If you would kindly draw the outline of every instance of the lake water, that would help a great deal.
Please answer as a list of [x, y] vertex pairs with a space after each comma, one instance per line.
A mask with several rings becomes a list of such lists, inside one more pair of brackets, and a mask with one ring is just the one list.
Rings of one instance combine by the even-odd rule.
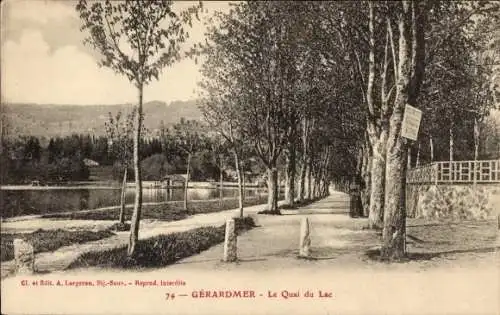
[[[96, 188], [32, 189], [0, 190], [0, 216], [3, 218], [27, 215], [84, 210], [112, 206], [116, 206], [120, 204], [120, 196], [121, 190], [118, 188], [102, 188], [94, 187]], [[143, 203], [154, 202], [179, 201], [184, 199], [184, 188], [143, 188]], [[188, 188], [188, 200], [202, 200], [215, 199], [219, 198], [219, 188]], [[245, 189], [245, 196], [249, 197], [262, 196], [266, 195], [266, 190], [261, 188]], [[224, 188], [222, 191], [224, 198], [238, 197], [238, 192], [237, 188]], [[132, 204], [134, 200], [134, 188], [127, 188], [126, 195], [126, 204]]]

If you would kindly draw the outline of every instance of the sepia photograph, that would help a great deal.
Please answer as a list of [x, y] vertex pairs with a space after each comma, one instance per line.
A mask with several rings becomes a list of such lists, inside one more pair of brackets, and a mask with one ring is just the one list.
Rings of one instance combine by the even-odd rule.
[[401, 1], [186, 1], [151, 0], [3, 0], [1, 4], [0, 71], [0, 202], [1, 314], [274, 314], [278, 315], [311, 314], [464, 314], [500, 315], [500, 1], [405, 0]]

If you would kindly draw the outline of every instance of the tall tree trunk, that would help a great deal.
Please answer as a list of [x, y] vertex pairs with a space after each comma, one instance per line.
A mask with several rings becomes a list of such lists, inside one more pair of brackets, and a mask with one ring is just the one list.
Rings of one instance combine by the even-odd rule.
[[128, 167], [126, 165], [125, 167], [122, 184], [121, 193], [120, 204], [119, 223], [124, 224], [125, 222], [125, 203], [126, 191], [127, 171]]
[[307, 170], [307, 199], [311, 200], [312, 198], [312, 171], [313, 173], [312, 166], [312, 157], [309, 157], [308, 160], [307, 165], [308, 163]]
[[407, 148], [407, 170], [410, 170], [411, 168], [411, 162], [412, 164], [411, 157], [411, 146], [408, 145]]
[[[351, 182], [357, 186], [357, 190], [356, 190], [353, 195], [353, 191], [350, 192], [351, 194], [350, 198], [351, 202], [351, 215], [355, 217], [359, 217], [363, 216], [363, 206], [361, 194], [362, 190], [361, 186], [362, 178], [362, 173], [364, 158], [364, 147], [361, 145], [359, 148], [356, 163], [356, 170]], [[360, 202], [352, 203], [355, 197], [357, 202], [359, 200]]]
[[274, 213], [279, 214], [278, 203], [278, 171], [275, 165], [268, 167], [267, 173], [268, 171], [268, 210], [272, 213]]
[[311, 186], [312, 192], [311, 190], [312, 199], [314, 199], [316, 198], [317, 188], [317, 169], [316, 167], [311, 169], [311, 182], [312, 180]]
[[326, 181], [328, 169], [329, 159], [330, 161], [331, 148], [332, 147], [328, 146], [324, 155], [324, 159], [323, 159], [321, 168], [320, 173], [319, 187], [319, 191], [320, 197], [325, 197], [325, 191]]
[[307, 158], [303, 159], [302, 158], [301, 164], [298, 193], [299, 201], [302, 202], [304, 201], [306, 194], [306, 184], [307, 164]]
[[454, 160], [454, 138], [453, 127], [450, 127], [449, 132], [449, 160], [450, 162]]
[[243, 166], [242, 168], [242, 189], [243, 189], [242, 193], [242, 197], [243, 203], [245, 202], [246, 194], [246, 176]]
[[219, 179], [219, 206], [222, 207], [223, 203], [223, 170], [222, 155], [219, 155], [219, 159], [220, 167], [219, 165], [220, 170]]
[[371, 176], [372, 158], [371, 147], [368, 139], [365, 139], [363, 147], [363, 158], [361, 176], [362, 174], [362, 186], [361, 197], [363, 209], [363, 216], [368, 218], [369, 214], [370, 201], [371, 189]]
[[[384, 226], [382, 236], [382, 241], [381, 256], [383, 259], [396, 260], [403, 258], [406, 253], [406, 179], [406, 169], [407, 163], [405, 155], [406, 147], [405, 141], [401, 136], [401, 128], [405, 105], [409, 102], [414, 105], [416, 100], [418, 81], [412, 82], [412, 87], [409, 80], [413, 81], [412, 71], [423, 70], [413, 67], [418, 61], [410, 58], [409, 53], [410, 49], [410, 36], [409, 17], [410, 5], [412, 5], [412, 13], [414, 13], [414, 4], [404, 0], [403, 4], [403, 11], [399, 18], [398, 24], [399, 30], [399, 47], [398, 78], [396, 82], [396, 94], [393, 111], [390, 120], [390, 125], [386, 156], [387, 160], [386, 167], [386, 188], [384, 210]], [[418, 48], [418, 43], [414, 41], [412, 47], [412, 52]], [[417, 75], [414, 71], [413, 76]]]
[[188, 153], [187, 164], [186, 177], [185, 181], [184, 194], [184, 210], [187, 211], [188, 209], [188, 188], [190, 176], [190, 171], [191, 153]]
[[289, 143], [289, 149], [287, 153], [286, 178], [285, 197], [286, 203], [290, 206], [294, 206], [295, 194], [295, 180], [296, 158], [296, 149], [294, 143]]
[[[374, 101], [374, 95], [373, 91], [376, 67], [375, 64], [375, 17], [374, 6], [372, 2], [368, 2], [369, 8], [369, 24], [370, 42], [368, 76], [366, 99], [368, 107], [368, 112], [370, 117], [367, 124], [367, 129], [373, 153], [371, 169], [371, 184], [369, 216], [368, 224], [369, 228], [380, 228], [383, 221], [385, 185], [386, 150], [387, 136], [388, 132], [387, 127], [387, 123], [383, 120], [378, 118], [376, 105]], [[381, 103], [386, 106], [385, 94], [388, 59], [388, 46], [390, 26], [388, 28], [386, 38], [383, 72], [381, 74]], [[382, 115], [386, 112], [381, 108]], [[377, 123], [380, 119], [380, 124]]]
[[405, 192], [406, 188], [405, 174], [407, 165], [405, 155], [403, 154], [405, 145], [402, 138], [398, 136], [401, 128], [402, 116], [392, 114], [395, 118], [391, 118], [391, 128], [388, 143], [388, 149], [386, 171], [386, 188], [384, 214], [384, 226], [382, 236], [382, 242], [381, 257], [385, 259], [399, 259], [405, 256], [406, 220], [406, 196]]
[[372, 143], [373, 152], [371, 168], [371, 184], [369, 212], [368, 221], [369, 228], [376, 229], [382, 227], [384, 215], [385, 189], [385, 185], [386, 151], [388, 132], [384, 127], [378, 139], [373, 140]]
[[277, 183], [276, 188], [277, 186], [277, 192], [276, 197], [277, 195], [277, 200], [281, 199], [280, 198], [281, 190], [281, 176], [280, 178], [281, 173], [278, 169], [277, 174]]
[[419, 141], [417, 150], [416, 163], [416, 167], [420, 166], [420, 143]]
[[237, 171], [238, 183], [238, 188], [239, 194], [238, 198], [239, 204], [240, 217], [243, 217], [243, 209], [244, 211], [243, 201], [244, 195], [243, 197], [244, 192], [243, 187], [243, 177], [241, 164], [239, 158], [238, 154], [235, 149], [233, 152], [235, 161], [235, 167]]
[[474, 123], [474, 148], [475, 146], [474, 155], [474, 161], [477, 161], [479, 158], [479, 151], [480, 133], [480, 129], [479, 124], [477, 118], [475, 118]]
[[133, 147], [133, 158], [135, 182], [135, 193], [134, 208], [131, 220], [131, 225], [128, 249], [128, 255], [131, 256], [135, 253], [136, 245], [137, 244], [142, 206], [142, 184], [140, 162], [139, 152], [142, 126], [143, 112], [143, 84], [140, 84], [138, 88], [139, 96], [138, 106], [136, 116], [136, 124], [134, 132]]
[[434, 146], [432, 134], [429, 138], [430, 152], [430, 156], [431, 162], [434, 162]]
[[306, 195], [306, 172], [308, 164], [307, 165], [308, 155], [308, 150], [309, 142], [308, 138], [309, 130], [309, 125], [308, 121], [305, 116], [302, 120], [302, 144], [303, 150], [301, 160], [301, 165], [299, 182], [299, 186], [298, 193], [299, 201], [302, 202]]

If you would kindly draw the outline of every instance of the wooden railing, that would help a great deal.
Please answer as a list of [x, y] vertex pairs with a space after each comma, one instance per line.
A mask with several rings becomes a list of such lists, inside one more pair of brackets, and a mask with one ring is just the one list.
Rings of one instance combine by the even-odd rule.
[[458, 183], [500, 183], [500, 160], [483, 160], [481, 161], [447, 161], [435, 162], [408, 170], [407, 175], [407, 183], [412, 184], [427, 184]]

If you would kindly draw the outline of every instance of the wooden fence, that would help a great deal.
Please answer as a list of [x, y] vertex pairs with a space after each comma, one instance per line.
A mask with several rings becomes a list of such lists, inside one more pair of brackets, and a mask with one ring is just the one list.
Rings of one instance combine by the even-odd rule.
[[445, 161], [435, 162], [408, 170], [407, 175], [407, 184], [453, 184], [476, 183], [500, 183], [500, 160], [481, 160], [479, 161]]

